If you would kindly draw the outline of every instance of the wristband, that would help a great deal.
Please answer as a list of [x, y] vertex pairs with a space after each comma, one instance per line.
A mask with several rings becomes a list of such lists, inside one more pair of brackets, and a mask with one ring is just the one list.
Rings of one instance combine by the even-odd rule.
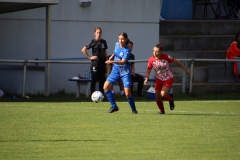
[[148, 78], [145, 78], [145, 80], [148, 80]]

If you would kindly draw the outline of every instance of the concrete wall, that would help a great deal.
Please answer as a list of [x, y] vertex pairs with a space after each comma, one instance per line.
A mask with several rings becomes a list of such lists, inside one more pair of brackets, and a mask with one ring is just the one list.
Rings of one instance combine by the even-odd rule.
[[[128, 33], [129, 37], [134, 43], [134, 52], [136, 59], [148, 59], [151, 55], [152, 47], [159, 41], [159, 0], [93, 0], [92, 4], [88, 7], [81, 7], [78, 0], [60, 0], [58, 5], [52, 5], [52, 29], [51, 34], [52, 38], [51, 45], [51, 58], [79, 58], [84, 57], [81, 51], [82, 47], [88, 43], [93, 37], [94, 28], [100, 26], [103, 30], [103, 39], [107, 40], [109, 49], [108, 54], [113, 52], [115, 42], [118, 40], [118, 33], [123, 32]], [[0, 59], [28, 59], [45, 58], [45, 8], [35, 9], [4, 14], [0, 15]], [[51, 64], [51, 92], [55, 92], [64, 89], [68, 92], [75, 92], [75, 83], [67, 81], [68, 79], [79, 74], [84, 75], [85, 70], [89, 69], [89, 65]], [[11, 74], [6, 74], [6, 70], [0, 70], [0, 77], [5, 76], [4, 80], [0, 79], [0, 89], [4, 89], [8, 92], [14, 92], [21, 93], [22, 86], [14, 81], [8, 81], [11, 79], [22, 79], [22, 74], [17, 71], [11, 71]], [[27, 77], [27, 85], [32, 87], [26, 87], [27, 93], [41, 92], [44, 87], [44, 74], [40, 71], [36, 71]], [[147, 63], [136, 64], [137, 72], [145, 72]], [[32, 77], [42, 77], [35, 79]]]

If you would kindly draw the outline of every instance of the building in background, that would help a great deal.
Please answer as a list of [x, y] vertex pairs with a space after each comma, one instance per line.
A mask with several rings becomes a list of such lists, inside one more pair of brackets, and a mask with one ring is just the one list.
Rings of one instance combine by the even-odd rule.
[[[51, 6], [51, 59], [55, 59], [84, 58], [81, 52], [81, 48], [88, 43], [89, 39], [94, 38], [94, 27], [101, 27], [103, 30], [103, 38], [108, 42], [108, 54], [112, 54], [114, 49], [115, 42], [118, 41], [118, 34], [125, 31], [134, 43], [134, 53], [137, 59], [147, 59], [152, 53], [152, 48], [159, 40], [159, 0], [92, 0], [91, 6], [85, 7], [80, 6], [79, 0], [59, 0], [58, 4]], [[27, 60], [44, 59], [46, 52], [46, 29], [45, 25], [46, 13], [46, 7], [1, 14], [0, 15], [0, 59], [10, 59]], [[86, 64], [51, 64], [50, 71], [50, 92], [54, 93], [60, 90], [64, 90], [68, 92], [76, 92], [76, 84], [67, 80], [79, 74], [84, 75], [85, 71], [88, 70], [90, 65]], [[20, 94], [22, 91], [22, 70], [0, 69], [0, 88], [6, 92]], [[29, 64], [34, 68], [39, 67], [40, 69], [31, 70], [27, 71], [26, 82], [26, 93], [45, 93], [45, 73], [44, 69], [45, 64]], [[145, 72], [147, 63], [136, 63], [137, 72]]]

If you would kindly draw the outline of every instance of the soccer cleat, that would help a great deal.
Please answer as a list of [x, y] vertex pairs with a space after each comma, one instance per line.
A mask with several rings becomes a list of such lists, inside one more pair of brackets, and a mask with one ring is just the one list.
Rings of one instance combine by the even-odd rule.
[[169, 102], [170, 108], [170, 110], [174, 110], [175, 107], [174, 100], [173, 98], [172, 101]]
[[117, 112], [119, 109], [118, 107], [113, 108], [115, 107], [111, 107], [108, 112], [109, 113]]
[[159, 111], [158, 114], [165, 114], [165, 111]]
[[133, 114], [138, 114], [137, 110], [133, 110], [132, 113]]

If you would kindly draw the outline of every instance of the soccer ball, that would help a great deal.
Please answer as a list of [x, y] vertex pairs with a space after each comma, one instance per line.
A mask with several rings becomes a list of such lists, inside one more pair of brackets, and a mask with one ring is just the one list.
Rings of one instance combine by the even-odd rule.
[[104, 99], [104, 96], [100, 91], [96, 91], [92, 93], [91, 98], [93, 102], [99, 103], [100, 102]]
[[0, 97], [1, 99], [4, 95], [4, 93], [1, 89], [0, 91]]

